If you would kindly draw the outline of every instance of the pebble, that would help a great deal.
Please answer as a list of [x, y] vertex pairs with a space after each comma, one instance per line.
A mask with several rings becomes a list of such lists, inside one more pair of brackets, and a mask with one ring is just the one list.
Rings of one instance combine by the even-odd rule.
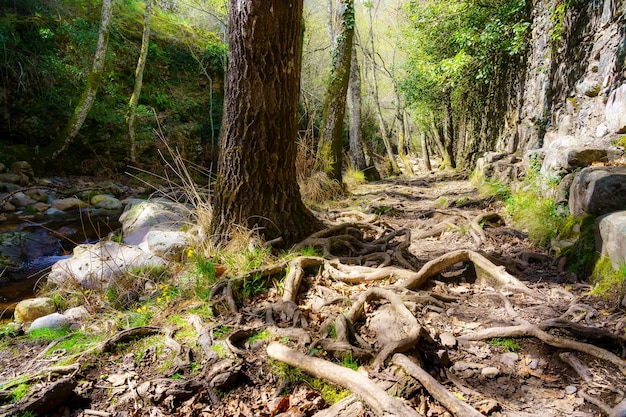
[[502, 354], [498, 356], [498, 360], [503, 364], [510, 367], [514, 367], [516, 362], [519, 360], [519, 356], [517, 353], [513, 352], [508, 352]]
[[577, 388], [574, 386], [569, 385], [571, 386], [566, 386], [565, 389], [566, 393], [571, 395], [577, 392]]
[[537, 359], [532, 359], [529, 365], [529, 368], [533, 370], [536, 370], [538, 368], [539, 362]]
[[500, 372], [498, 368], [494, 367], [486, 367], [482, 369], [481, 374], [483, 377], [487, 378], [492, 379], [498, 376]]
[[439, 335], [442, 346], [447, 348], [451, 348], [455, 346], [456, 346], [457, 342], [456, 338], [450, 333], [448, 332], [444, 332], [440, 336]]

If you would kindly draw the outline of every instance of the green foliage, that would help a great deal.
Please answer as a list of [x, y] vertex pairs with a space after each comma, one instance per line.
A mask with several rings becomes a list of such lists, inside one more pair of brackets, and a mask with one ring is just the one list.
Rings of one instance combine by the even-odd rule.
[[20, 333], [19, 327], [17, 327], [11, 323], [5, 323], [7, 324], [0, 325], [0, 340], [3, 339], [18, 336]]
[[49, 342], [65, 336], [71, 333], [70, 329], [66, 327], [61, 328], [56, 328], [46, 329], [48, 328], [37, 329], [28, 332], [27, 335], [32, 339], [39, 342]]
[[265, 340], [269, 339], [271, 334], [270, 334], [269, 330], [266, 329], [262, 331], [257, 333], [256, 333], [247, 340], [248, 344], [252, 345], [255, 341], [260, 340]]
[[[102, 335], [97, 335], [87, 334], [80, 332], [76, 332], [61, 341], [55, 346], [55, 350], [63, 350], [69, 355], [76, 353], [81, 352], [94, 345], [101, 341], [105, 337]], [[53, 352], [52, 351], [47, 354], [52, 356]]]
[[251, 278], [244, 278], [241, 290], [241, 296], [244, 300], [255, 297], [263, 293], [266, 289], [267, 282], [267, 278], [259, 274], [253, 274]]
[[22, 383], [11, 389], [11, 398], [12, 402], [17, 402], [24, 398], [28, 393], [30, 389], [30, 385], [26, 383]]
[[593, 293], [595, 295], [614, 300], [619, 303], [626, 294], [626, 263], [621, 263], [617, 270], [614, 269], [609, 258], [607, 257], [602, 257], [596, 264], [590, 281], [594, 284]]
[[595, 216], [585, 216], [581, 218], [576, 218], [569, 216], [564, 219], [559, 231], [559, 239], [575, 240], [573, 244], [563, 249], [560, 254], [568, 259], [568, 270], [574, 273], [579, 277], [586, 278], [591, 276], [599, 256], [595, 246], [595, 234], [594, 230]]
[[342, 361], [342, 366], [346, 367], [353, 370], [357, 370], [359, 366], [359, 364], [357, 360], [353, 359], [352, 354], [345, 355]]
[[515, 339], [507, 338], [492, 338], [485, 340], [488, 344], [501, 347], [505, 350], [509, 352], [520, 352], [520, 347]]

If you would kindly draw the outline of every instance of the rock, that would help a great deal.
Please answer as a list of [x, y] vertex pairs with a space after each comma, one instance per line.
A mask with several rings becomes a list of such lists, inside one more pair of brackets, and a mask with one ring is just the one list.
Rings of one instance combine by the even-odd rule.
[[23, 193], [22, 192], [18, 192], [13, 195], [9, 201], [12, 204], [17, 207], [26, 207], [28, 206], [36, 203], [36, 201], [27, 196]]
[[19, 175], [23, 179], [25, 178], [27, 183], [30, 181], [34, 180], [34, 171], [32, 167], [28, 162], [24, 161], [15, 161], [11, 166], [10, 172]]
[[606, 124], [610, 131], [614, 133], [626, 133], [626, 85], [625, 83], [611, 93], [606, 104], [605, 110]]
[[451, 348], [455, 346], [456, 346], [457, 342], [456, 338], [450, 333], [448, 332], [444, 332], [440, 336], [439, 335], [442, 346], [447, 348]]
[[191, 243], [191, 238], [188, 233], [180, 231], [172, 231], [152, 230], [146, 234], [145, 238], [149, 252], [154, 254], [164, 259], [172, 261], [176, 261], [180, 260], [185, 249], [189, 247]]
[[579, 148], [558, 147], [546, 149], [545, 156], [542, 166], [542, 173], [549, 175], [562, 169], [569, 171], [589, 166], [596, 162], [608, 162], [608, 153], [606, 149], [600, 148]]
[[0, 191], [11, 193], [20, 190], [22, 187], [14, 183], [4, 182], [0, 182]]
[[486, 378], [493, 379], [497, 377], [500, 373], [500, 370], [496, 367], [491, 367], [490, 366], [483, 368], [481, 371], [481, 375]]
[[16, 210], [16, 207], [10, 203], [8, 202], [4, 202], [0, 208], [2, 211], [11, 212]]
[[575, 178], [570, 189], [569, 201], [570, 211], [574, 217], [578, 217], [588, 214], [598, 216], [612, 212], [626, 209], [626, 167], [615, 167], [589, 167], [582, 170]]
[[575, 394], [577, 392], [577, 388], [574, 386], [569, 385], [571, 386], [565, 386], [565, 392], [570, 395]]
[[35, 259], [54, 255], [62, 250], [60, 242], [54, 236], [44, 229], [35, 229], [31, 231], [11, 232], [0, 232], [0, 264], [4, 267], [19, 269]]
[[42, 317], [56, 312], [56, 307], [54, 302], [51, 298], [46, 297], [27, 299], [18, 303], [15, 308], [14, 315], [15, 322], [22, 323], [31, 322], [40, 317]]
[[138, 267], [152, 267], [163, 266], [167, 263], [161, 258], [143, 251], [137, 247], [120, 244], [112, 241], [103, 241], [93, 245], [79, 245], [74, 249], [72, 258], [62, 260], [53, 265], [48, 278], [49, 282], [59, 285], [73, 285], [78, 284], [87, 289], [106, 289], [110, 282], [114, 280], [130, 269]]
[[53, 207], [49, 207], [44, 213], [46, 215], [54, 216], [55, 215], [61, 215], [65, 213], [63, 211]]
[[122, 230], [125, 237], [124, 242], [131, 245], [138, 245], [145, 241], [146, 236], [150, 230], [174, 230], [178, 231], [184, 224], [188, 224], [191, 212], [189, 208], [179, 203], [164, 199], [156, 200], [132, 200], [128, 201], [125, 211], [121, 215], [119, 220], [122, 225]]
[[40, 213], [44, 212], [50, 208], [50, 205], [47, 204], [42, 202], [38, 202], [28, 207], [35, 211]]
[[530, 369], [535, 370], [538, 368], [539, 362], [537, 359], [532, 359], [528, 366], [529, 366]]
[[4, 182], [13, 184], [17, 184], [19, 183], [21, 178], [20, 175], [15, 174], [11, 173], [3, 173], [1, 174], [0, 175], [0, 182]]
[[514, 367], [516, 363], [519, 359], [519, 355], [517, 353], [513, 352], [509, 352], [498, 355], [497, 360], [503, 364], [509, 367]]
[[595, 233], [596, 248], [602, 256], [608, 256], [614, 269], [619, 269], [620, 265], [626, 262], [626, 211], [619, 211], [601, 217], [597, 219], [594, 227]]
[[83, 305], [78, 307], [70, 308], [63, 312], [63, 315], [73, 322], [77, 323], [85, 321], [91, 316], [87, 310]]
[[104, 195], [97, 195], [91, 198], [91, 203], [94, 207], [110, 210], [120, 210], [122, 207], [122, 203], [118, 199], [111, 195], [102, 194]]
[[45, 316], [40, 317], [33, 321], [27, 332], [30, 332], [41, 329], [55, 329], [68, 328], [72, 325], [72, 321], [68, 318], [59, 313], [53, 313]]
[[0, 163], [0, 173], [4, 173], [6, 170], [6, 166], [2, 163]]
[[596, 136], [597, 138], [601, 138], [605, 136], [609, 133], [609, 130], [606, 124], [602, 123], [598, 125], [596, 129]]
[[592, 80], [587, 78], [576, 84], [576, 91], [579, 96], [596, 97], [600, 92], [602, 87], [600, 82], [597, 80]]
[[57, 199], [51, 202], [52, 207], [58, 210], [65, 211], [74, 209], [78, 209], [82, 208], [87, 207], [86, 203], [79, 199], [74, 197], [69, 198]]

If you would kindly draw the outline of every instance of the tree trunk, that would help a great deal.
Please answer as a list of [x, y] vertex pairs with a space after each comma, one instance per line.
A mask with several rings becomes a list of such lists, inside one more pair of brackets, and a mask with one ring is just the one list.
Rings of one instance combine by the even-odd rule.
[[49, 145], [41, 151], [40, 158], [43, 164], [55, 159], [63, 152], [64, 152], [79, 132], [94, 102], [101, 80], [105, 62], [109, 33], [109, 28], [112, 17], [113, 7], [113, 0], [102, 0], [101, 19], [96, 49], [92, 68], [87, 78], [85, 89], [74, 111], [73, 115], [59, 136]]
[[421, 135], [421, 148], [422, 152], [423, 162], [424, 169], [428, 172], [432, 171], [428, 146], [427, 141], [426, 132], [422, 130]]
[[398, 154], [405, 168], [406, 174], [410, 175], [414, 175], [414, 171], [411, 162], [408, 157], [406, 150], [407, 145], [410, 141], [410, 131], [408, 123], [408, 118], [405, 110], [401, 106], [400, 96], [396, 92], [396, 120], [398, 125], [397, 129], [398, 135]]
[[372, 94], [376, 113], [379, 124], [380, 133], [388, 156], [392, 175], [396, 175], [400, 173], [400, 171], [394, 155], [391, 143], [383, 116], [380, 104], [377, 77], [377, 71], [375, 57], [375, 51], [373, 27], [373, 16], [372, 7], [369, 7], [370, 39], [370, 59], [372, 83]]
[[316, 165], [317, 170], [326, 172], [329, 177], [340, 182], [342, 178], [342, 170], [343, 148], [342, 144], [343, 134], [343, 125], [350, 71], [355, 22], [354, 5], [354, 0], [340, 0], [341, 4], [336, 11], [340, 33], [335, 39], [335, 46], [333, 50], [333, 63], [328, 87], [325, 98], [323, 110], [322, 133], [318, 147]]
[[296, 156], [297, 120], [302, 51], [302, 22], [303, 0], [230, 0], [228, 86], [225, 100], [221, 139], [221, 150], [214, 196], [215, 202], [211, 233], [219, 244], [227, 241], [235, 228], [243, 226], [249, 229], [256, 229], [267, 239], [282, 238], [285, 245], [299, 241], [321, 225], [303, 204], [296, 178], [295, 160]]
[[130, 145], [130, 159], [131, 163], [136, 163], [136, 149], [135, 130], [134, 125], [136, 117], [136, 111], [141, 93], [142, 87], [144, 69], [147, 60], [150, 37], [150, 27], [152, 4], [152, 0], [145, 0], [145, 14], [141, 48], [135, 73], [135, 83], [133, 92], [130, 99], [128, 121]]
[[365, 172], [367, 165], [362, 144], [362, 136], [361, 97], [361, 78], [356, 51], [356, 43], [353, 38], [353, 44], [348, 91], [349, 125], [350, 161], [354, 169]]
[[447, 156], [443, 158], [448, 162], [450, 168], [456, 169], [456, 164], [454, 152], [454, 127], [453, 112], [451, 100], [449, 92], [444, 96], [445, 104], [445, 110], [444, 112], [445, 116], [444, 127], [444, 149]]

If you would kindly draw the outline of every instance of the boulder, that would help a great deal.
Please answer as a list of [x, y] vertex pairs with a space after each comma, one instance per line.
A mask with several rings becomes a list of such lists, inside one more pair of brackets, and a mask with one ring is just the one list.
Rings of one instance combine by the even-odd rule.
[[19, 175], [12, 173], [0, 173], [0, 182], [4, 182], [13, 184], [17, 184], [19, 183], [21, 178], [20, 175]]
[[146, 236], [150, 230], [179, 230], [184, 225], [190, 223], [191, 210], [183, 204], [164, 199], [157, 199], [155, 200], [132, 200], [128, 202], [125, 210], [120, 217], [119, 221], [122, 225], [122, 230], [125, 237], [124, 242], [131, 245], [138, 245], [145, 241]]
[[151, 230], [151, 231], [147, 233], [145, 239], [149, 252], [169, 261], [176, 261], [180, 260], [185, 249], [189, 247], [191, 243], [191, 238], [188, 233], [180, 231]]
[[569, 200], [570, 211], [573, 216], [578, 217], [588, 214], [598, 216], [612, 212], [626, 209], [626, 167], [613, 166], [615, 167], [589, 167], [582, 170], [575, 178], [570, 189]]
[[614, 133], [626, 133], [626, 84], [624, 84], [613, 91], [610, 95], [606, 104], [605, 110], [606, 124], [610, 131]]
[[9, 201], [12, 204], [17, 207], [26, 207], [28, 206], [36, 203], [36, 201], [27, 196], [23, 193], [22, 192], [18, 192], [13, 195]]
[[54, 313], [41, 317], [40, 317], [33, 321], [31, 325], [28, 330], [29, 333], [35, 330], [46, 329], [56, 329], [69, 328], [73, 323], [71, 319], [59, 313]]
[[91, 204], [97, 208], [100, 208], [108, 210], [121, 210], [122, 206], [120, 200], [111, 195], [105, 194], [100, 194], [102, 195], [97, 195], [91, 198]]
[[62, 250], [60, 242], [54, 236], [43, 229], [36, 229], [31, 231], [9, 232], [0, 232], [0, 266], [15, 269], [21, 268], [36, 259], [54, 255]]
[[608, 256], [614, 269], [619, 269], [620, 265], [626, 263], [626, 211], [620, 211], [600, 217], [596, 220], [595, 227], [595, 234], [596, 248], [602, 256]]
[[56, 312], [56, 307], [54, 302], [51, 298], [45, 297], [37, 298], [23, 300], [16, 305], [14, 313], [14, 318], [16, 322], [21, 323], [33, 322], [36, 319]]
[[137, 267], [152, 267], [163, 266], [167, 263], [161, 258], [143, 251], [139, 247], [125, 245], [110, 241], [102, 241], [92, 245], [78, 245], [74, 250], [71, 258], [61, 260], [52, 266], [48, 281], [58, 285], [79, 285], [86, 289], [106, 289], [110, 283], [130, 269]]
[[545, 156], [542, 166], [542, 173], [547, 174], [557, 172], [563, 169], [567, 171], [571, 171], [577, 168], [583, 168], [591, 165], [596, 162], [608, 162], [609, 159], [607, 150], [603, 148], [573, 148], [560, 147], [556, 148], [546, 149]]
[[34, 171], [32, 167], [28, 162], [24, 161], [15, 161], [11, 166], [10, 171], [15, 174], [19, 175], [23, 179], [25, 178], [27, 182], [34, 180]]
[[74, 197], [69, 198], [57, 199], [51, 202], [52, 207], [58, 210], [64, 211], [83, 208], [87, 206], [87, 204], [81, 200]]
[[67, 318], [76, 323], [85, 321], [91, 316], [85, 307], [86, 306], [80, 306], [78, 307], [70, 308], [63, 312], [63, 316], [67, 317]]

